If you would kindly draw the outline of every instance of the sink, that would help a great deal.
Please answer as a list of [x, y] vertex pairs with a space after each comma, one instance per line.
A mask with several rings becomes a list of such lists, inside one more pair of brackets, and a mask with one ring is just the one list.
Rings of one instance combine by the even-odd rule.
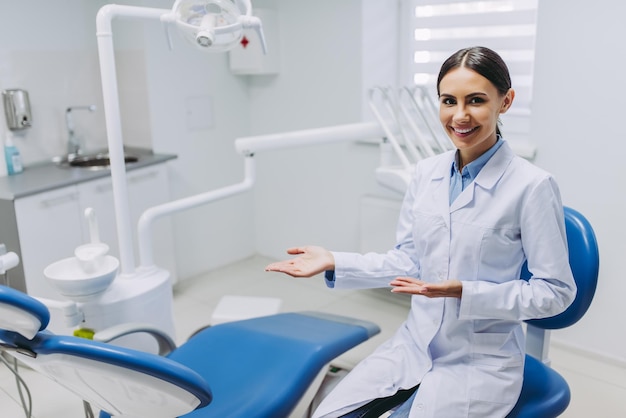
[[[75, 167], [89, 169], [93, 170], [110, 168], [110, 161], [109, 154], [103, 151], [102, 153], [98, 153], [82, 155], [70, 155], [54, 159], [54, 162], [63, 167]], [[139, 162], [139, 156], [125, 153], [124, 156], [124, 160], [126, 164]]]

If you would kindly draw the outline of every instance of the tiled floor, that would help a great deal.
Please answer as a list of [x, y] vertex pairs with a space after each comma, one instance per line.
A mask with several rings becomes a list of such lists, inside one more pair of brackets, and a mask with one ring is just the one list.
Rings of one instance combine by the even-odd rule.
[[[261, 257], [254, 257], [186, 281], [176, 286], [174, 308], [177, 327], [177, 341], [182, 342], [198, 328], [207, 324], [216, 305], [223, 295], [258, 296], [277, 297], [283, 300], [281, 311], [317, 310], [363, 318], [379, 324], [382, 329], [381, 334], [347, 353], [338, 360], [341, 365], [350, 366], [389, 336], [404, 319], [407, 309], [407, 303], [385, 293], [368, 291], [330, 291], [320, 278], [308, 279], [296, 279], [273, 273], [265, 273], [262, 268], [272, 260]], [[593, 416], [600, 418], [609, 417], [626, 417], [626, 369], [619, 365], [610, 364], [554, 346], [550, 349], [553, 365], [569, 382], [572, 392], [572, 402], [563, 417], [578, 418]], [[82, 402], [77, 397], [29, 370], [19, 369], [32, 394], [33, 408], [33, 418], [84, 418]], [[21, 408], [14, 378], [4, 366], [0, 363], [0, 417], [18, 418], [26, 416]]]

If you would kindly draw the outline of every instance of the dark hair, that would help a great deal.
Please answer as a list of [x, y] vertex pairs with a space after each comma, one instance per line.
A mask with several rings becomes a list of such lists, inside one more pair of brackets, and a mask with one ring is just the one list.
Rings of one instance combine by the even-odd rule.
[[[511, 79], [507, 66], [500, 56], [494, 51], [488, 48], [478, 46], [459, 50], [447, 59], [443, 64], [440, 70], [437, 81], [437, 95], [440, 95], [439, 85], [441, 81], [446, 74], [452, 70], [460, 67], [464, 67], [473, 70], [490, 81], [495, 87], [501, 95], [505, 95], [511, 87]], [[499, 126], [496, 133], [500, 134]]]

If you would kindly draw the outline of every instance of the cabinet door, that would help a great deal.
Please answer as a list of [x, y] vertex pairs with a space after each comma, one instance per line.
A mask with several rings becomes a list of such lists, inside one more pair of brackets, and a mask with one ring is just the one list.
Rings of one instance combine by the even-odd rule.
[[53, 287], [49, 285], [43, 274], [44, 268], [53, 262], [72, 256], [76, 247], [82, 243], [82, 228], [78, 192], [76, 186], [70, 186], [15, 200], [15, 208], [21, 253], [27, 292], [35, 296], [56, 299], [64, 299]]
[[[156, 165], [134, 170], [127, 172], [127, 184], [131, 219], [134, 254], [137, 266], [139, 262], [137, 240], [137, 229], [139, 217], [148, 208], [169, 201], [168, 182], [165, 164]], [[83, 183], [78, 186], [80, 194], [80, 203], [83, 210], [88, 207], [92, 207], [95, 211], [98, 221], [101, 241], [109, 245], [111, 254], [119, 258], [119, 249], [112, 188], [111, 178], [107, 177], [93, 181]], [[153, 231], [153, 248], [154, 260], [157, 265], [169, 271], [175, 280], [176, 274], [176, 269], [171, 220], [167, 218], [156, 221]], [[84, 240], [89, 239], [86, 226]]]

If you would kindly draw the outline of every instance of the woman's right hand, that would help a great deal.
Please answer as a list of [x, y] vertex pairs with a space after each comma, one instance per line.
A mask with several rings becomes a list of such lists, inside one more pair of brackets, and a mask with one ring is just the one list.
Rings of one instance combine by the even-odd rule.
[[333, 270], [335, 266], [334, 258], [331, 252], [319, 246], [306, 246], [302, 247], [296, 247], [288, 249], [286, 253], [299, 256], [292, 259], [273, 263], [268, 265], [264, 271], [272, 271], [285, 273], [293, 277], [311, 277], [326, 270]]

